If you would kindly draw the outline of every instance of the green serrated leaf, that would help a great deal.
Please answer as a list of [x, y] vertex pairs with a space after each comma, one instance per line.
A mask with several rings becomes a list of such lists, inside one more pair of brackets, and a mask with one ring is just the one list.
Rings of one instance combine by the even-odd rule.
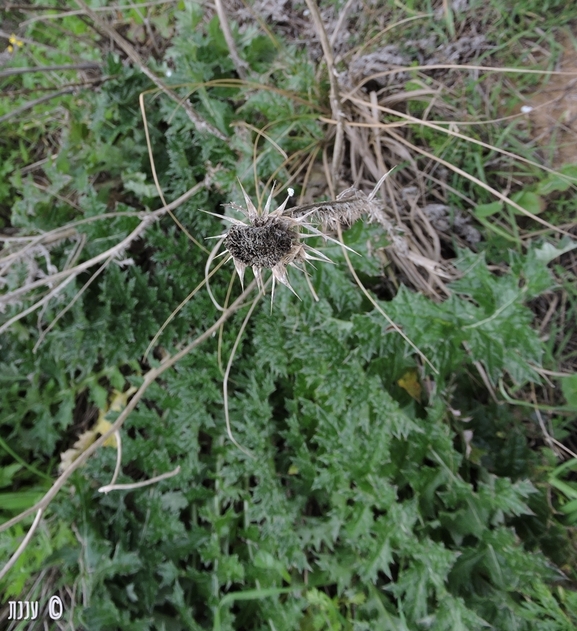
[[572, 408], [577, 410], [577, 374], [576, 374], [561, 378], [561, 385], [564, 397], [566, 401], [568, 406]]

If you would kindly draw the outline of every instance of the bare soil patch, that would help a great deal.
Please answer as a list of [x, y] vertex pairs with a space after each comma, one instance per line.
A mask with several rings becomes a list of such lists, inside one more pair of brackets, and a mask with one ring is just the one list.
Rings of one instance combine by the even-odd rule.
[[[533, 108], [529, 115], [534, 139], [541, 145], [545, 146], [551, 143], [555, 146], [553, 157], [553, 166], [557, 167], [570, 163], [577, 163], [577, 45], [573, 39], [567, 35], [562, 39], [563, 51], [557, 70], [576, 73], [574, 77], [566, 75], [552, 75], [537, 93], [531, 96], [527, 104]], [[577, 36], [577, 24], [572, 29]]]

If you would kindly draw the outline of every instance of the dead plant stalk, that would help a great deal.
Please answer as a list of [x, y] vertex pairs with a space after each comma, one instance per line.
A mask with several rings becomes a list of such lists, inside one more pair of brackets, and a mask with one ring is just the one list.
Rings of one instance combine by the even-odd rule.
[[312, 21], [320, 41], [322, 47], [327, 69], [330, 85], [330, 100], [332, 115], [336, 122], [336, 132], [332, 158], [331, 177], [332, 182], [331, 191], [333, 197], [337, 188], [338, 180], [338, 173], [342, 160], [344, 149], [344, 115], [340, 103], [340, 92], [334, 62], [333, 50], [325, 29], [318, 7], [315, 0], [305, 0], [311, 16]]
[[239, 56], [222, 0], [214, 0], [216, 10], [224, 37], [229, 50], [230, 56], [234, 64], [236, 71], [240, 78], [244, 80], [247, 75], [248, 64], [243, 60]]
[[161, 208], [147, 214], [138, 226], [124, 239], [120, 243], [90, 259], [74, 267], [47, 276], [17, 289], [4, 296], [0, 297], [0, 304], [7, 304], [39, 287], [53, 284], [69, 277], [73, 275], [76, 276], [85, 270], [109, 258], [114, 258], [118, 256], [153, 223], [170, 211], [175, 209], [190, 198], [196, 194], [199, 190], [207, 185], [205, 181], [199, 183], [171, 203]]
[[[227, 308], [215, 323], [184, 348], [173, 356], [167, 358], [157, 367], [153, 368], [146, 373], [142, 384], [107, 432], [102, 435], [83, 452], [77, 458], [58, 478], [42, 498], [32, 507], [24, 511], [15, 517], [0, 525], [0, 532], [6, 530], [32, 514], [37, 513], [36, 518], [23, 542], [11, 558], [0, 571], [0, 580], [8, 572], [31, 539], [33, 532], [37, 527], [41, 516], [75, 470], [84, 464], [106, 441], [110, 437], [119, 431], [129, 415], [135, 408], [151, 384], [167, 370], [210, 337], [235, 313], [244, 306], [245, 300], [252, 292], [256, 286], [254, 279], [234, 302], [231, 306]], [[170, 475], [164, 474], [155, 479], [163, 479]]]

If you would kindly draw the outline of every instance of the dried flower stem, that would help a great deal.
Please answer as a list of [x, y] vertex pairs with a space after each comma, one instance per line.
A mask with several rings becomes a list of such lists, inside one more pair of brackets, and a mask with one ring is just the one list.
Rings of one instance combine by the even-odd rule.
[[[195, 294], [204, 286], [207, 281], [205, 277], [191, 292], [168, 317], [152, 339], [142, 357], [146, 358], [160, 336], [166, 327]], [[226, 260], [222, 260], [208, 275], [208, 279], [217, 272], [226, 262]]]
[[308, 8], [310, 12], [312, 21], [320, 41], [327, 66], [328, 75], [330, 84], [330, 102], [332, 115], [337, 124], [333, 152], [331, 172], [332, 186], [333, 190], [336, 190], [338, 179], [338, 173], [342, 160], [344, 148], [344, 115], [340, 103], [340, 94], [334, 62], [333, 50], [325, 29], [318, 7], [315, 0], [305, 0]]
[[41, 499], [32, 507], [0, 525], [0, 532], [4, 531], [39, 510], [45, 510], [64, 485], [73, 472], [86, 462], [104, 443], [111, 436], [121, 428], [129, 415], [134, 409], [152, 383], [166, 371], [194, 349], [212, 336], [224, 322], [245, 305], [245, 301], [257, 285], [254, 280], [221, 316], [216, 322], [183, 349], [171, 357], [167, 357], [159, 366], [148, 371], [145, 375], [142, 384], [107, 432], [102, 435], [83, 452], [78, 457], [57, 479]]
[[[144, 129], [150, 163], [154, 182], [163, 205], [166, 206], [166, 202], [158, 177], [154, 160], [151, 141], [149, 132], [144, 98], [145, 92], [139, 94], [139, 102], [144, 125]], [[188, 238], [198, 247], [203, 251], [209, 253], [206, 249], [199, 241], [195, 239], [178, 219], [171, 210], [167, 211], [175, 223]], [[205, 179], [206, 181], [208, 178], [208, 174]]]
[[145, 487], [175, 476], [180, 472], [181, 468], [179, 464], [174, 470], [143, 481], [127, 484], [120, 484], [116, 485], [112, 483], [106, 486], [101, 487], [97, 490], [102, 493], [108, 493], [117, 490], [131, 490]]

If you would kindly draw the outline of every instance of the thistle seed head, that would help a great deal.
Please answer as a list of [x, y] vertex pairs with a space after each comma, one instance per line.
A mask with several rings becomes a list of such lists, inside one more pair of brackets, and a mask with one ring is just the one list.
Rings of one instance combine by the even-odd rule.
[[281, 282], [294, 292], [287, 277], [287, 266], [292, 266], [302, 269], [298, 264], [313, 260], [331, 262], [326, 256], [304, 243], [305, 238], [311, 236], [320, 236], [327, 240], [336, 241], [326, 233], [326, 230], [336, 230], [337, 226], [349, 227], [363, 215], [373, 219], [377, 216], [379, 206], [373, 199], [388, 173], [384, 175], [369, 196], [355, 188], [346, 189], [333, 201], [286, 209], [287, 202], [294, 193], [293, 189], [288, 189], [289, 195], [275, 211], [270, 210], [274, 192], [274, 186], [270, 193], [263, 210], [257, 208], [240, 184], [245, 203], [245, 208], [230, 203], [230, 206], [244, 215], [245, 221], [227, 218], [232, 224], [224, 236], [224, 246], [234, 263], [237, 272], [242, 284], [246, 267], [252, 267], [259, 289], [263, 290], [262, 269], [271, 269], [273, 280], [273, 297], [275, 281]]
[[252, 225], [235, 225], [231, 226], [224, 241], [224, 245], [233, 258], [246, 266], [271, 269], [288, 256], [298, 240], [298, 235], [292, 228], [289, 221], [277, 217], [257, 218]]
[[262, 269], [271, 269], [273, 277], [273, 296], [275, 281], [281, 282], [292, 290], [287, 274], [287, 265], [294, 265], [295, 261], [303, 261], [313, 258], [305, 251], [306, 247], [300, 242], [299, 227], [305, 225], [302, 220], [282, 215], [288, 200], [294, 192], [289, 188], [289, 197], [274, 211], [270, 212], [273, 190], [270, 194], [263, 211], [257, 209], [241, 186], [242, 192], [245, 200], [246, 208], [242, 208], [233, 204], [230, 205], [245, 216], [245, 222], [228, 218], [232, 224], [225, 235], [224, 246], [233, 260], [237, 272], [242, 284], [246, 268], [251, 266], [259, 287], [263, 288]]

